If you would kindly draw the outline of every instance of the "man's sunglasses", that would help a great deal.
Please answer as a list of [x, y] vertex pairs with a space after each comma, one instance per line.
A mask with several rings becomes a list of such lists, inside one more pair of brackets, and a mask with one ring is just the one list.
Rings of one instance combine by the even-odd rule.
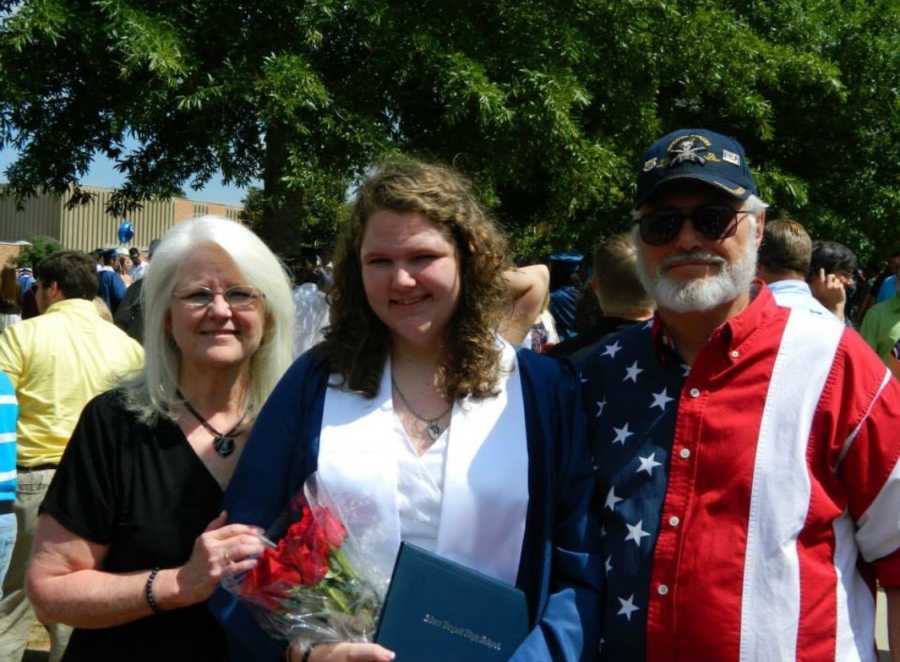
[[664, 208], [642, 217], [638, 220], [641, 239], [647, 244], [654, 246], [660, 246], [671, 242], [678, 236], [686, 220], [690, 219], [695, 230], [709, 240], [718, 241], [735, 235], [739, 220], [739, 215], [751, 212], [737, 210], [727, 205], [702, 205], [688, 213], [672, 208]]

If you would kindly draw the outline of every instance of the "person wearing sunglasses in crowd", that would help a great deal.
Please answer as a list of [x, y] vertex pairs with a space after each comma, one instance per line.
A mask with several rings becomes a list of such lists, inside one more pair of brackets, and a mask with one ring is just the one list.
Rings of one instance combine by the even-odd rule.
[[145, 367], [140, 376], [86, 404], [41, 508], [28, 578], [28, 594], [43, 622], [62, 622], [75, 627], [64, 660], [192, 660], [222, 660], [225, 656], [224, 634], [204, 604], [224, 573], [249, 569], [263, 545], [254, 528], [239, 524], [225, 524], [223, 496], [258, 411], [291, 361], [293, 308], [289, 277], [275, 256], [256, 235], [239, 224], [217, 217], [204, 217], [175, 225], [163, 238], [143, 282]]
[[[510, 658], [519, 662], [592, 660], [596, 649], [596, 623], [603, 564], [594, 556], [588, 507], [594, 487], [576, 376], [571, 367], [525, 350], [517, 352], [496, 333], [510, 298], [506, 241], [476, 198], [468, 181], [449, 168], [413, 161], [381, 164], [361, 186], [336, 250], [330, 324], [323, 343], [305, 354], [291, 367], [266, 404], [225, 500], [233, 520], [270, 528], [314, 470], [320, 486], [338, 502], [368, 504], [355, 535], [375, 542], [366, 549], [384, 576], [389, 576], [401, 541], [410, 541], [505, 583], [517, 585], [527, 595], [532, 632]], [[211, 604], [226, 624], [232, 660], [284, 660], [286, 644], [267, 637], [232, 598], [219, 591]], [[311, 639], [294, 642], [285, 653], [293, 662], [387, 662], [394, 653], [376, 645]], [[430, 660], [434, 651], [422, 650], [413, 660]]]
[[607, 583], [600, 660], [874, 660], [874, 596], [869, 583], [874, 575], [887, 591], [893, 646], [900, 642], [900, 519], [896, 516], [900, 483], [900, 385], [853, 330], [804, 308], [780, 307], [764, 283], [753, 279], [766, 214], [740, 143], [710, 130], [685, 129], [664, 136], [643, 155], [638, 169], [634, 235], [641, 279], [659, 306], [653, 320], [610, 337], [581, 365], [598, 477], [598, 508], [603, 524]]

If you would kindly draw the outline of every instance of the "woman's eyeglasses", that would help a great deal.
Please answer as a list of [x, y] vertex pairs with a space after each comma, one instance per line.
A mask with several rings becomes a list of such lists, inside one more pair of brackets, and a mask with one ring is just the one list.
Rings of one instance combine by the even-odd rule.
[[174, 296], [188, 307], [197, 310], [204, 309], [212, 303], [216, 295], [221, 294], [230, 308], [234, 310], [245, 310], [254, 306], [257, 300], [265, 296], [253, 287], [236, 286], [224, 290], [213, 290], [206, 288], [199, 288]]
[[709, 240], [718, 241], [735, 235], [739, 220], [739, 215], [751, 212], [737, 210], [727, 205], [702, 205], [687, 213], [673, 208], [661, 209], [642, 217], [638, 220], [641, 239], [646, 243], [653, 246], [660, 246], [671, 242], [678, 236], [686, 220], [690, 219], [695, 230]]

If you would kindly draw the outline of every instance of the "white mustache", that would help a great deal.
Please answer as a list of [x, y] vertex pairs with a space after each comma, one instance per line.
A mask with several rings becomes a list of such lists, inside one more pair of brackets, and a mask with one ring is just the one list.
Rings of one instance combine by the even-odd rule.
[[671, 256], [665, 259], [662, 264], [662, 268], [665, 269], [679, 264], [697, 262], [705, 262], [719, 266], [726, 264], [725, 259], [720, 256], [704, 251], [695, 251]]

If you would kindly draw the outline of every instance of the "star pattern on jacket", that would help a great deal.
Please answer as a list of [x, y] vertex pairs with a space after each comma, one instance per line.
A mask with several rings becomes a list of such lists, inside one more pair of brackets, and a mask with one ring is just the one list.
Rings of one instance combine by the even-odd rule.
[[638, 362], [634, 361], [632, 365], [626, 368], [626, 375], [623, 381], [631, 381], [635, 383], [637, 382], [637, 377], [643, 370], [638, 366]]
[[615, 489], [614, 487], [609, 490], [604, 507], [614, 511], [616, 504], [623, 500], [615, 495]]
[[639, 455], [638, 457], [640, 465], [636, 471], [638, 473], [645, 472], [652, 477], [653, 473], [653, 469], [662, 465], [661, 463], [656, 461], [655, 458], [656, 453], [655, 452], [645, 457]]
[[603, 351], [602, 356], [608, 356], [611, 358], [615, 358], [615, 356], [622, 348], [618, 341], [613, 343], [605, 346], [604, 353]]
[[652, 393], [653, 402], [650, 406], [651, 409], [657, 407], [664, 411], [668, 403], [673, 401], [674, 399], [668, 396], [667, 388], [663, 388], [659, 393]]
[[597, 507], [600, 512], [604, 566], [609, 595], [604, 627], [609, 631], [621, 629], [624, 635], [606, 639], [599, 660], [643, 659], [644, 634], [654, 546], [659, 529], [678, 400], [685, 378], [683, 362], [669, 346], [665, 350], [672, 359], [661, 363], [651, 342], [653, 331], [651, 323], [634, 326], [615, 335], [579, 364], [584, 382], [585, 401], [590, 404], [590, 424], [600, 496]]
[[626, 620], [630, 621], [633, 612], [640, 610], [634, 603], [635, 594], [631, 594], [628, 598], [618, 598], [621, 606], [617, 614], [624, 616]]
[[613, 427], [615, 437], [612, 442], [614, 444], [619, 444], [624, 445], [628, 438], [634, 434], [633, 432], [629, 431], [629, 423], [626, 422], [625, 425], [620, 428]]
[[634, 541], [639, 546], [640, 546], [642, 538], [651, 536], [649, 535], [651, 534], [643, 529], [643, 520], [639, 520], [636, 524], [632, 525], [626, 523], [626, 528], [628, 529], [628, 533], [625, 538], [625, 541]]

